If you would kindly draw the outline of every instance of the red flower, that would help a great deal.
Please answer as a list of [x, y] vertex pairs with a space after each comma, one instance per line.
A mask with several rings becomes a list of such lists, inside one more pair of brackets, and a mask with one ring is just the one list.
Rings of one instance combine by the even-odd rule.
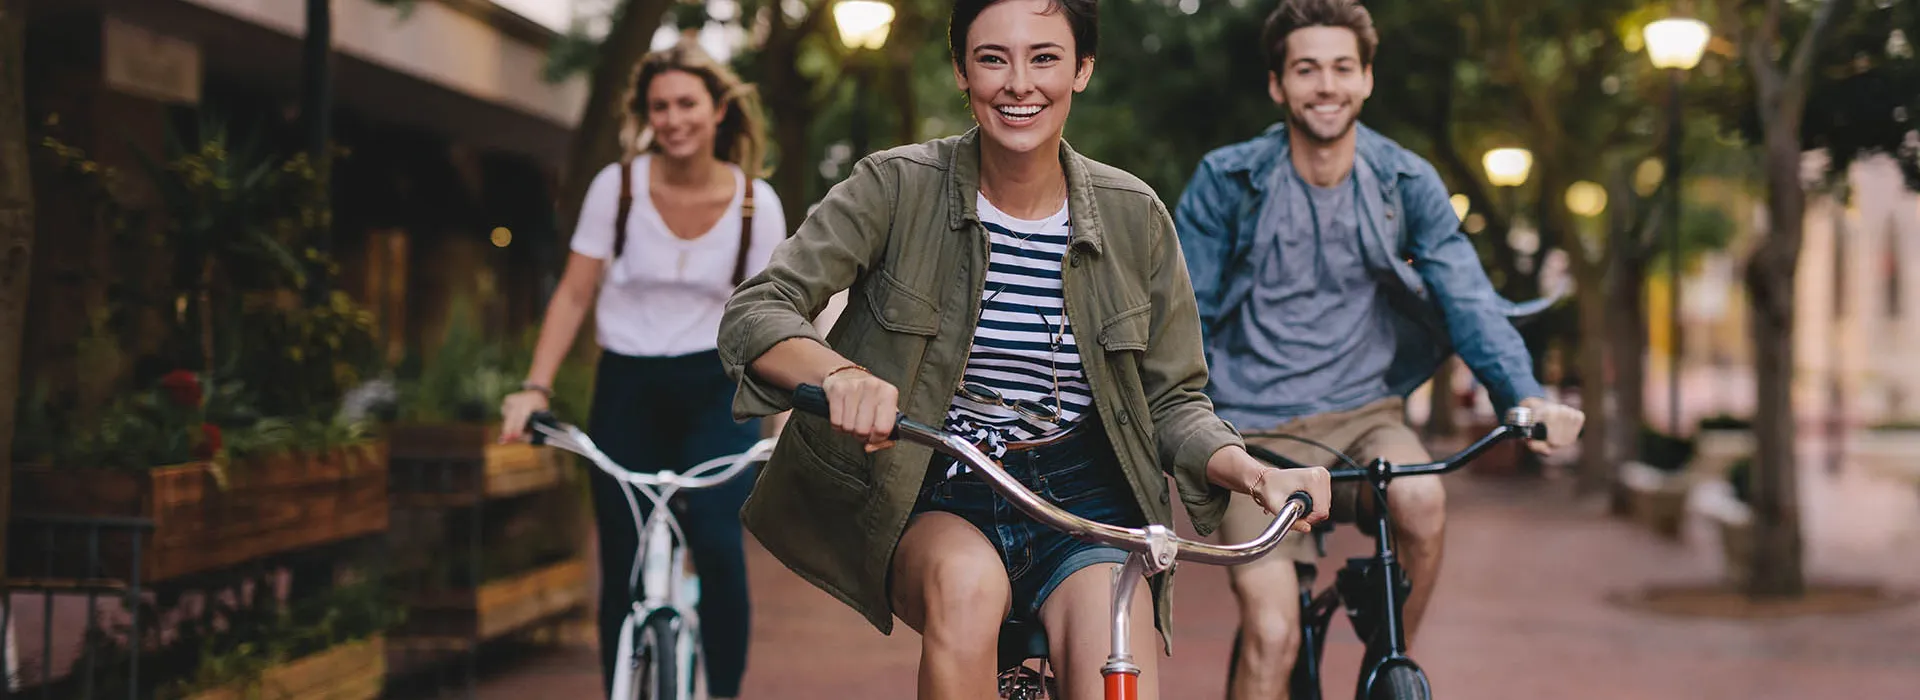
[[202, 398], [202, 389], [198, 376], [189, 370], [175, 370], [163, 376], [160, 382], [161, 387], [167, 392], [170, 398], [176, 405], [186, 408], [195, 408], [200, 405]]
[[201, 440], [195, 446], [193, 452], [195, 458], [203, 460], [211, 459], [220, 452], [223, 447], [223, 438], [219, 426], [209, 423], [203, 423], [200, 427]]

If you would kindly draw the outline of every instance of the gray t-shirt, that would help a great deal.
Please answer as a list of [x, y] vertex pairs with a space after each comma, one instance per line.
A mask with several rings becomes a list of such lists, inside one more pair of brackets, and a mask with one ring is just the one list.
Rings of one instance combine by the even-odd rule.
[[1219, 414], [1243, 430], [1266, 430], [1295, 418], [1356, 408], [1390, 395], [1385, 379], [1394, 351], [1392, 328], [1380, 283], [1366, 266], [1361, 248], [1356, 184], [1352, 175], [1332, 188], [1314, 187], [1295, 175], [1290, 166], [1277, 173], [1278, 196], [1270, 198], [1262, 211], [1252, 259], [1257, 280], [1246, 302], [1223, 319], [1209, 344], [1212, 384], [1210, 392]]

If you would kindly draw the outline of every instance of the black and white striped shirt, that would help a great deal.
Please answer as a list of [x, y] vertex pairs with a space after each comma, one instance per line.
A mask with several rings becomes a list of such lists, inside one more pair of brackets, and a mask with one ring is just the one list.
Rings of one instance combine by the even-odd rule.
[[983, 195], [976, 198], [980, 220], [990, 239], [991, 249], [981, 314], [970, 350], [964, 381], [991, 389], [1009, 403], [1025, 399], [1058, 407], [1059, 420], [1051, 424], [1028, 418], [1007, 407], [977, 402], [958, 392], [946, 419], [946, 429], [986, 448], [990, 456], [1003, 457], [1007, 443], [1049, 438], [1071, 428], [1092, 405], [1092, 394], [1084, 376], [1074, 334], [1065, 317], [1060, 270], [1072, 235], [1067, 207], [1040, 222], [1017, 219], [995, 208]]

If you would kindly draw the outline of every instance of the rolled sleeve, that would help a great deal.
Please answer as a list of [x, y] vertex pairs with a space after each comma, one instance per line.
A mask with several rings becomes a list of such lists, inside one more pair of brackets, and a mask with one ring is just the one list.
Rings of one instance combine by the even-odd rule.
[[1207, 479], [1207, 465], [1214, 453], [1225, 447], [1245, 445], [1238, 433], [1215, 414], [1210, 400], [1204, 393], [1208, 380], [1195, 298], [1172, 221], [1163, 206], [1155, 202], [1157, 228], [1153, 255], [1150, 341], [1142, 363], [1142, 382], [1154, 420], [1162, 465], [1172, 477], [1196, 530], [1205, 536], [1217, 528], [1225, 512], [1230, 492]]
[[778, 244], [765, 268], [743, 282], [729, 300], [723, 312], [717, 344], [723, 368], [738, 385], [731, 412], [739, 420], [775, 414], [791, 408], [790, 391], [765, 380], [751, 370], [751, 364], [778, 343], [799, 337], [828, 344], [810, 319], [817, 317], [834, 294], [848, 288], [873, 268], [885, 244], [893, 199], [890, 180], [872, 157], [859, 161], [850, 177], [833, 188], [791, 237]]

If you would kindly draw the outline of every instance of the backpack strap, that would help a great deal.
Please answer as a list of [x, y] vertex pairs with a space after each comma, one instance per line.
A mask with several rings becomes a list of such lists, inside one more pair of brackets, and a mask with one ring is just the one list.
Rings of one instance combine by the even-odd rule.
[[627, 224], [633, 200], [632, 187], [632, 168], [633, 160], [631, 156], [623, 156], [620, 162], [620, 183], [618, 208], [615, 222], [613, 250], [610, 261], [617, 260], [623, 251], [627, 236]]
[[751, 179], [745, 179], [745, 190], [741, 207], [742, 221], [740, 239], [732, 281], [737, 288], [744, 280], [746, 269], [747, 257], [752, 235], [752, 225], [755, 209], [754, 191], [755, 187], [755, 181]]

